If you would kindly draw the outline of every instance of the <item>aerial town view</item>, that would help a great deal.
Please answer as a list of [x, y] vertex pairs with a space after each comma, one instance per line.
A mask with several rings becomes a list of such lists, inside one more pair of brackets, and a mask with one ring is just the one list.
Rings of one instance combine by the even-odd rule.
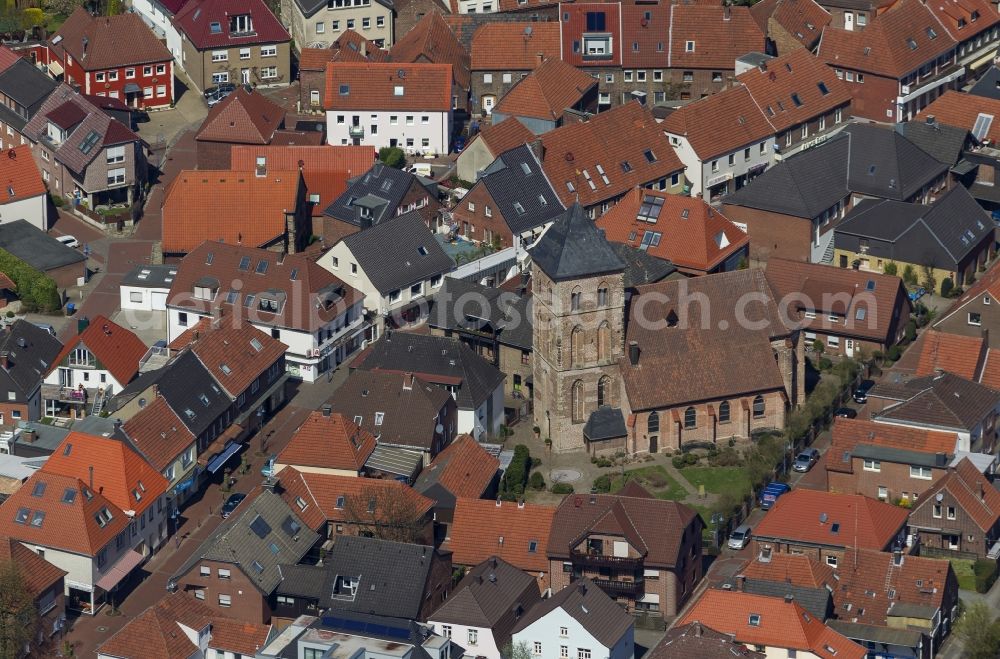
[[1000, 659], [1000, 4], [995, 0], [7, 0], [0, 4], [0, 659]]

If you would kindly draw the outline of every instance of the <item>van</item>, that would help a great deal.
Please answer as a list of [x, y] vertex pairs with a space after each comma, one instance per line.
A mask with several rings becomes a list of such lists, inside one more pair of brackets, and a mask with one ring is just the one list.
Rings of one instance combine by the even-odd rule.
[[772, 482], [765, 487], [760, 497], [760, 507], [764, 510], [769, 510], [780, 496], [791, 490], [787, 484], [778, 482]]
[[752, 537], [751, 526], [744, 524], [735, 529], [729, 537], [728, 546], [731, 549], [740, 550], [746, 547]]
[[411, 165], [408, 171], [418, 176], [428, 178], [432, 176], [432, 167], [430, 163], [422, 163], [418, 162]]

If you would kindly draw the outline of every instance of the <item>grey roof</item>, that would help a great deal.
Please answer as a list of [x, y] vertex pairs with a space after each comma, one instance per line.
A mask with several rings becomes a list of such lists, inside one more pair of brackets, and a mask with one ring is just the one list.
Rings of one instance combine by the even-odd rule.
[[972, 95], [1000, 100], [1000, 70], [993, 64], [972, 88], [967, 92]]
[[530, 250], [531, 259], [553, 280], [557, 281], [623, 271], [626, 265], [614, 251], [602, 232], [587, 215], [580, 203], [573, 203], [545, 232]]
[[[82, 253], [63, 244], [23, 219], [0, 223], [0, 247], [34, 268], [44, 272], [72, 264], [82, 262], [86, 259]], [[79, 275], [83, 275], [82, 267]]]
[[314, 565], [282, 565], [280, 570], [281, 580], [273, 592], [280, 595], [287, 595], [317, 600], [325, 596], [326, 591], [327, 571], [325, 567]]
[[[396, 217], [396, 210], [414, 182], [423, 185], [413, 174], [376, 162], [368, 172], [349, 181], [347, 189], [324, 210], [324, 215], [358, 226], [362, 226], [360, 211], [363, 206], [371, 211], [371, 225], [376, 225], [383, 221]], [[428, 187], [428, 192], [437, 199], [436, 184], [433, 190]]]
[[853, 192], [889, 199], [904, 200], [913, 196], [927, 184], [947, 170], [948, 166], [932, 157], [893, 129], [878, 126], [874, 124], [853, 124], [842, 129], [851, 141], [848, 163], [848, 187]]
[[904, 401], [886, 408], [873, 416], [874, 420], [916, 425], [924, 427], [964, 430], [971, 430], [984, 421], [1000, 403], [1000, 394], [982, 384], [945, 372], [897, 383], [889, 382], [879, 383], [869, 392], [869, 396]]
[[[8, 368], [4, 369], [0, 368], [0, 392], [15, 392], [15, 402], [23, 403], [27, 402], [27, 397], [37, 388], [62, 349], [62, 343], [46, 330], [20, 318], [5, 329], [0, 330], [0, 351], [8, 352]], [[5, 394], [5, 400], [9, 400], [9, 394]]]
[[530, 305], [531, 297], [482, 285], [473, 281], [450, 278], [445, 279], [443, 284], [431, 301], [428, 323], [431, 327], [453, 330], [462, 330], [495, 332], [500, 344], [530, 350], [532, 346], [531, 312]]
[[585, 425], [583, 431], [584, 438], [590, 441], [599, 441], [625, 437], [627, 433], [623, 414], [620, 408], [607, 406], [605, 405], [592, 412]]
[[355, 362], [355, 366], [367, 370], [378, 370], [411, 373], [432, 382], [435, 376], [459, 379], [460, 383], [456, 397], [459, 409], [477, 409], [505, 379], [504, 374], [498, 369], [457, 339], [401, 332], [387, 332], [383, 339], [373, 344], [363, 359]]
[[516, 235], [543, 225], [558, 217], [564, 209], [534, 153], [526, 144], [503, 153], [488, 166], [479, 182], [486, 188], [512, 233]]
[[454, 262], [445, 252], [425, 223], [419, 211], [411, 211], [345, 237], [343, 241], [361, 268], [378, 291], [384, 296], [394, 291], [445, 273], [454, 268]]
[[676, 626], [669, 630], [660, 643], [652, 648], [645, 659], [718, 659], [732, 657], [747, 659], [766, 659], [766, 654], [747, 649], [743, 644], [736, 641], [733, 635], [722, 633], [703, 625], [699, 621], [680, 626]]
[[491, 629], [498, 645], [503, 646], [509, 639], [511, 631], [518, 616], [517, 611], [525, 612], [540, 601], [539, 588], [535, 578], [497, 557], [491, 557], [468, 572], [449, 597], [450, 598], [427, 619], [436, 623], [454, 624]]
[[833, 630], [854, 641], [868, 642], [914, 648], [919, 647], [923, 640], [923, 634], [919, 631], [911, 629], [904, 629], [855, 623], [842, 620], [828, 620], [826, 624]]
[[38, 454], [44, 453], [51, 454], [60, 446], [69, 433], [70, 429], [35, 422], [27, 425], [37, 434], [31, 443], [25, 442], [23, 433], [16, 435], [11, 450], [14, 455], [21, 455], [25, 453]]
[[141, 373], [113, 396], [106, 404], [106, 409], [112, 414], [123, 407], [138, 395], [146, 390], [153, 385], [158, 383], [163, 376], [168, 373], [169, 364], [161, 368], [152, 370]]
[[884, 200], [864, 200], [857, 204], [835, 228], [836, 235], [848, 235], [891, 242], [891, 252], [883, 256], [906, 263], [933, 263], [937, 268], [952, 269], [978, 246], [982, 240], [993, 233], [994, 227], [992, 220], [964, 186], [958, 185], [929, 206], [918, 204]]
[[775, 581], [755, 579], [746, 579], [743, 585], [743, 590], [748, 593], [778, 598], [785, 598], [789, 596], [807, 611], [821, 620], [825, 620], [831, 617], [834, 610], [832, 595], [826, 588], [812, 588]]
[[162, 372], [156, 380], [158, 392], [186, 426], [197, 437], [210, 427], [231, 406], [232, 400], [221, 388], [192, 350], [185, 350], [168, 365], [158, 370]]
[[177, 265], [156, 265], [142, 264], [136, 266], [123, 277], [122, 281], [122, 285], [151, 288], [171, 288], [173, 280], [177, 272]]
[[962, 152], [966, 145], [972, 138], [968, 130], [943, 124], [939, 122], [929, 123], [925, 121], [912, 121], [896, 125], [898, 129], [905, 138], [930, 155], [936, 160], [949, 166], [955, 165], [962, 156]]
[[364, 465], [366, 469], [381, 471], [410, 478], [419, 471], [423, 461], [423, 456], [422, 452], [382, 444], [378, 444], [369, 456]]
[[38, 69], [25, 59], [20, 59], [0, 74], [0, 92], [20, 105], [25, 110], [23, 115], [4, 105], [0, 105], [3, 112], [4, 121], [19, 131], [34, 115], [41, 107], [44, 101], [58, 85], [56, 81]]
[[624, 285], [626, 289], [632, 288], [661, 281], [676, 273], [677, 269], [671, 261], [653, 256], [646, 251], [632, 246], [625, 243], [611, 242], [610, 245], [612, 249], [625, 264]]
[[939, 609], [937, 606], [907, 602], [894, 601], [890, 607], [886, 615], [896, 617], [919, 618], [932, 621]]
[[208, 538], [171, 579], [173, 581], [190, 571], [201, 559], [233, 564], [238, 567], [263, 594], [270, 595], [282, 581], [280, 565], [298, 563], [321, 537], [305, 525], [279, 495], [264, 489], [257, 496], [241, 505], [241, 509]]
[[613, 647], [634, 624], [634, 618], [599, 588], [589, 578], [581, 578], [534, 606], [518, 621], [513, 630], [513, 635], [523, 630], [556, 609], [561, 608], [578, 622], [596, 639], [606, 648]]
[[854, 457], [873, 459], [902, 464], [910, 464], [916, 466], [936, 467], [942, 469], [947, 467], [950, 456], [945, 455], [943, 463], [939, 463], [938, 457], [932, 453], [897, 448], [887, 446], [858, 443], [849, 453]]
[[[355, 536], [340, 536], [327, 556], [325, 589], [320, 600], [321, 608], [412, 620], [419, 619], [430, 577], [432, 563], [436, 550], [431, 546], [421, 545]], [[354, 597], [333, 594], [338, 577], [359, 578]]]

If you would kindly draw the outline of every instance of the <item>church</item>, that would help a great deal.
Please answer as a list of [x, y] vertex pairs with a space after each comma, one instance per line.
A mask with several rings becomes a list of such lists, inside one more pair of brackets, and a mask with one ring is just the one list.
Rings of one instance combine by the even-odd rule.
[[555, 221], [532, 248], [534, 420], [544, 437], [551, 439], [553, 450], [561, 452], [585, 450], [593, 456], [621, 451], [636, 454], [677, 450], [687, 442], [718, 443], [733, 438], [749, 438], [754, 431], [783, 428], [787, 411], [804, 401], [804, 348], [797, 326], [783, 317], [762, 270], [743, 270], [661, 282], [626, 290], [624, 276], [626, 266], [600, 230], [577, 203]]

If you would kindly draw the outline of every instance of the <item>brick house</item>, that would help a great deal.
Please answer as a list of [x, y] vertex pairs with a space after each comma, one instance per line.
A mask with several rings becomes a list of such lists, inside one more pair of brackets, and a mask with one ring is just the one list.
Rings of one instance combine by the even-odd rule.
[[905, 547], [908, 510], [861, 495], [818, 491], [805, 489], [794, 489], [778, 499], [771, 510], [754, 530], [754, 554], [765, 556], [776, 553], [801, 554], [836, 568], [853, 547], [884, 552]]
[[[558, 22], [518, 22], [487, 22], [475, 30], [469, 47], [471, 75], [471, 103], [470, 112], [476, 115], [488, 116], [499, 99], [505, 96], [511, 88], [535, 69], [543, 61], [553, 58], [559, 58], [560, 52], [559, 36], [560, 26]], [[475, 179], [460, 174], [460, 178], [471, 181]]]
[[514, 84], [491, 110], [494, 125], [515, 117], [534, 134], [539, 135], [554, 129], [568, 122], [577, 121], [589, 114], [595, 113], [597, 109], [597, 83], [590, 75], [558, 59], [549, 59], [541, 63], [529, 74]]
[[500, 461], [468, 434], [458, 437], [440, 453], [423, 469], [413, 485], [418, 492], [435, 500], [435, 521], [441, 524], [451, 524], [454, 518], [454, 509], [459, 498], [491, 499], [495, 496], [500, 476]]
[[928, 489], [947, 473], [955, 458], [959, 445], [957, 433], [907, 428], [878, 423], [868, 420], [838, 418], [833, 425], [833, 439], [826, 464], [828, 488], [832, 492], [855, 494], [890, 502], [898, 500], [914, 503], [923, 499]]
[[[1000, 347], [1000, 312], [995, 302], [1000, 299], [1000, 270], [991, 268], [979, 276], [976, 282], [970, 286], [958, 300], [935, 321], [932, 327], [940, 332], [984, 340], [991, 351]], [[965, 377], [972, 378], [972, 374], [961, 374]]]
[[830, 27], [858, 31], [863, 31], [879, 16], [895, 5], [895, 0], [823, 0], [819, 3], [831, 16]]
[[433, 11], [426, 15], [409, 31], [400, 35], [390, 50], [389, 57], [392, 62], [400, 64], [421, 63], [450, 64], [452, 75], [452, 108], [468, 111], [471, 80], [469, 53], [449, 27], [439, 11]]
[[271, 596], [282, 580], [281, 565], [297, 564], [322, 537], [307, 526], [293, 507], [272, 491], [257, 488], [242, 503], [232, 519], [207, 538], [168, 579], [168, 591], [182, 592], [235, 619], [254, 624], [269, 623], [272, 615]]
[[[580, 579], [589, 579], [629, 612], [667, 618], [677, 615], [702, 577], [701, 534], [704, 524], [693, 509], [675, 502], [657, 499], [638, 489], [632, 489], [632, 496], [581, 494], [566, 496], [555, 512], [546, 552], [553, 592], [558, 592]], [[648, 538], [657, 538], [654, 544]]]
[[327, 48], [302, 47], [299, 53], [299, 80], [302, 87], [299, 100], [302, 105], [302, 111], [319, 114], [323, 113], [323, 99], [325, 95], [326, 83], [325, 71], [327, 63], [337, 61], [388, 61], [388, 52], [383, 50], [354, 30], [346, 30]]
[[802, 48], [812, 52], [818, 44], [824, 28], [831, 22], [832, 17], [829, 11], [813, 0], [762, 0], [751, 7], [751, 15], [768, 40], [773, 43], [778, 55], [784, 55], [792, 51]]
[[174, 87], [174, 60], [170, 51], [153, 33], [139, 15], [127, 12], [116, 16], [96, 17], [80, 6], [70, 15], [48, 42], [49, 66], [55, 61], [63, 70], [65, 82], [81, 90], [83, 94], [121, 99], [128, 107], [138, 109], [158, 109], [172, 106], [175, 100]]
[[819, 343], [823, 346], [823, 353], [851, 357], [885, 351], [902, 340], [912, 306], [902, 280], [896, 276], [783, 259], [773, 258], [768, 262], [766, 277], [777, 298], [787, 304], [790, 320], [803, 330], [807, 348], [812, 349]]
[[208, 170], [226, 170], [230, 168], [232, 146], [238, 144], [261, 145], [271, 144], [276, 133], [284, 126], [285, 114], [283, 109], [256, 91], [251, 92], [240, 87], [211, 109], [195, 135], [198, 168]]
[[533, 141], [535, 137], [520, 121], [514, 119], [495, 125], [487, 125], [469, 141], [457, 158], [457, 170], [459, 178], [466, 183], [475, 183], [484, 174], [487, 167], [503, 153]]
[[23, 319], [19, 319], [0, 332], [0, 391], [6, 390], [7, 394], [0, 403], [0, 426], [16, 427], [20, 422], [34, 422], [42, 418], [42, 383], [47, 365], [52, 363], [61, 352], [62, 344], [47, 331]]
[[966, 379], [984, 383], [983, 377], [987, 370], [989, 354], [988, 330], [984, 330], [981, 336], [968, 336], [950, 333], [933, 328], [926, 328], [893, 366], [893, 372], [919, 377], [933, 374], [942, 371], [947, 371]]
[[986, 475], [977, 469], [969, 459], [965, 458], [953, 467], [928, 490], [926, 494], [913, 508], [910, 514], [910, 527], [920, 534], [921, 550], [924, 554], [949, 558], [967, 558], [980, 559], [995, 556], [997, 551], [995, 544], [1000, 538], [1000, 492], [993, 488]]

